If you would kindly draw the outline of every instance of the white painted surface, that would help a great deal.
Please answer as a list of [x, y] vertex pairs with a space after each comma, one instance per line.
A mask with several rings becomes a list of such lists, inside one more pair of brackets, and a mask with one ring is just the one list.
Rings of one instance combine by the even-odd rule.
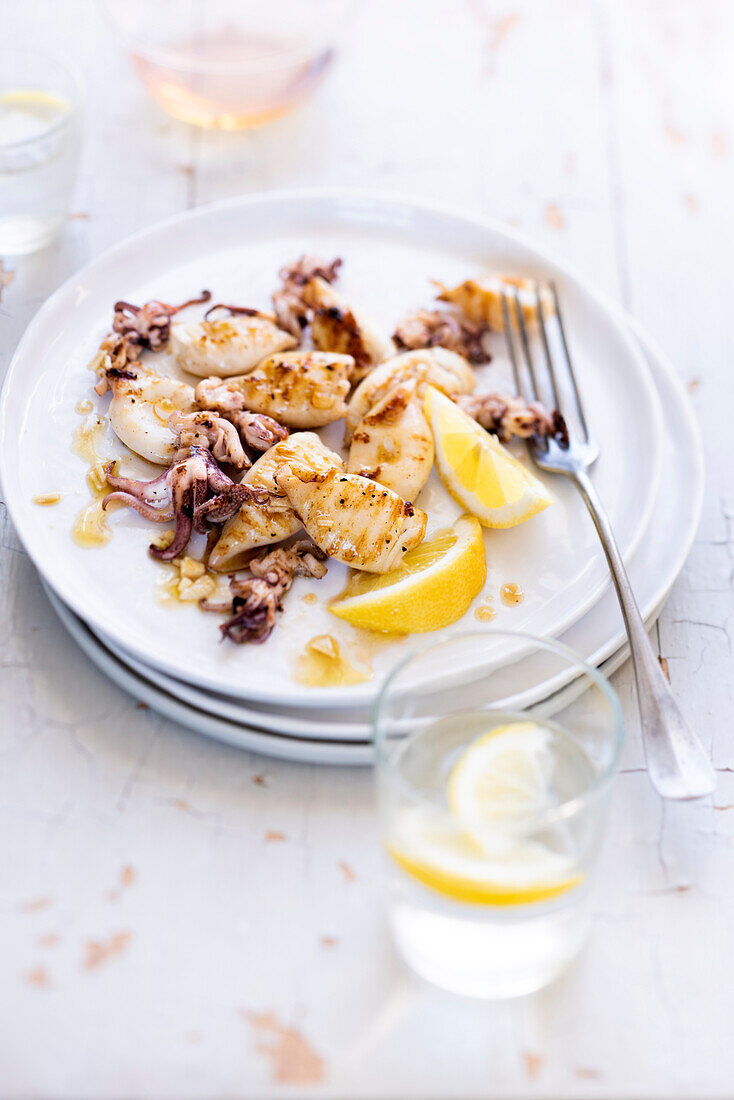
[[[625, 303], [669, 352], [692, 389], [708, 443], [709, 483], [700, 537], [659, 623], [657, 638], [686, 713], [711, 747], [720, 778], [713, 801], [662, 807], [643, 773], [629, 667], [614, 676], [628, 719], [629, 739], [616, 793], [593, 940], [573, 972], [549, 992], [511, 1005], [482, 1007], [421, 988], [400, 970], [384, 938], [370, 775], [281, 764], [242, 754], [186, 733], [136, 706], [97, 673], [63, 635], [9, 526], [3, 526], [0, 559], [0, 728], [1, 1094], [8, 1097], [258, 1098], [297, 1095], [340, 1098], [549, 1097], [729, 1097], [734, 1091], [734, 951], [732, 947], [734, 788], [731, 742], [734, 509], [730, 416], [734, 384], [729, 358], [734, 241], [731, 109], [734, 10], [726, 0], [553, 0], [519, 3], [375, 0], [361, 6], [337, 65], [309, 109], [244, 138], [195, 134], [152, 113], [90, 0], [12, 0], [3, 6], [3, 38], [30, 37], [78, 59], [89, 85], [84, 168], [72, 218], [58, 246], [34, 258], [5, 263], [17, 273], [0, 302], [0, 351], [4, 365], [33, 311], [68, 273], [124, 235], [187, 206], [261, 187], [322, 183], [389, 187], [416, 197], [446, 199], [519, 225]], [[295, 1029], [321, 1060], [322, 1083], [307, 1086], [277, 1080], [276, 1027]]]

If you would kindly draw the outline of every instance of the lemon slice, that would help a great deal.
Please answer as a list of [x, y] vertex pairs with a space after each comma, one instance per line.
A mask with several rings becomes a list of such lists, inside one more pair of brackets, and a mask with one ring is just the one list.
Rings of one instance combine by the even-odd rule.
[[458, 825], [438, 815], [433, 807], [405, 807], [397, 816], [386, 850], [401, 869], [421, 884], [457, 902], [497, 906], [527, 904], [549, 900], [577, 886], [583, 878], [567, 855], [553, 851], [536, 840], [518, 838], [491, 857], [487, 856]]
[[553, 498], [545, 486], [505, 448], [452, 401], [433, 387], [428, 387], [425, 399], [425, 412], [434, 436], [436, 468], [445, 486], [459, 504], [478, 518], [486, 527], [509, 528], [524, 522], [553, 503]]
[[479, 845], [492, 851], [505, 833], [500, 824], [538, 814], [553, 804], [551, 785], [554, 766], [552, 747], [553, 734], [548, 728], [532, 721], [519, 721], [494, 728], [471, 743], [453, 767], [447, 785], [447, 799], [452, 814]]
[[353, 575], [343, 597], [330, 606], [331, 613], [356, 626], [385, 633], [419, 633], [437, 630], [458, 620], [481, 589], [486, 579], [486, 562], [481, 527], [472, 516], [462, 516], [449, 528], [404, 555], [398, 568], [388, 573], [380, 575], [362, 573]]

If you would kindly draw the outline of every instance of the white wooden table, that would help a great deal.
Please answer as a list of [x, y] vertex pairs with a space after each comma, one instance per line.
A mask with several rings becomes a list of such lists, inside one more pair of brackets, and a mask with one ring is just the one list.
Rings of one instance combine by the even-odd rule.
[[521, 227], [627, 305], [672, 356], [700, 414], [708, 452], [708, 487], [703, 521], [693, 552], [656, 629], [656, 639], [686, 713], [714, 755], [719, 785], [713, 800], [682, 806], [662, 805], [644, 776], [629, 666], [615, 675], [630, 733], [604, 858], [605, 883], [589, 948], [564, 980], [539, 996], [506, 1005], [481, 1007], [415, 984], [394, 959], [383, 931], [370, 773], [281, 764], [200, 739], [139, 707], [94, 670], [60, 628], [3, 513], [0, 540], [0, 912], [0, 1094], [7, 1098], [256, 1098], [301, 1095], [340, 1098], [610, 1097], [728, 1097], [734, 1095], [734, 760], [732, 724], [732, 650], [734, 545], [732, 312], [734, 252], [733, 7], [727, 0], [550, 0], [544, 1], [374, 0], [361, 6], [333, 71], [307, 110], [272, 127], [245, 136], [203, 135], [153, 113], [91, 0], [5, 0], [1, 19], [7, 43], [23, 36], [74, 57], [87, 80], [86, 148], [75, 204], [59, 244], [35, 257], [5, 263], [16, 274], [0, 301], [0, 355], [5, 366], [23, 329], [45, 297], [72, 271], [115, 241], [165, 215], [221, 197], [274, 186], [324, 184], [380, 187], [453, 202]]

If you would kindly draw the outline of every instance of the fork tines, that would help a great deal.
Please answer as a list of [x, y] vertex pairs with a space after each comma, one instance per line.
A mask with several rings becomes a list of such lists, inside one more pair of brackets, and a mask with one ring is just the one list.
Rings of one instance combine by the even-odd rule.
[[[554, 428], [552, 437], [563, 448], [569, 447], [569, 434], [562, 401], [557, 368], [549, 338], [549, 327], [553, 316], [557, 325], [560, 347], [574, 401], [574, 411], [582, 432], [582, 444], [590, 444], [590, 434], [584, 412], [572, 362], [561, 312], [557, 289], [554, 282], [542, 283], [535, 280], [531, 282], [533, 299], [531, 304], [521, 302], [518, 287], [511, 283], [503, 284], [501, 300], [504, 328], [508, 351], [518, 395], [528, 404], [535, 402], [544, 403], [545, 394], [550, 396], [550, 407]], [[544, 369], [542, 363], [538, 365], [532, 349], [532, 334], [537, 326], [543, 351]], [[517, 348], [518, 343], [525, 368], [523, 372]]]

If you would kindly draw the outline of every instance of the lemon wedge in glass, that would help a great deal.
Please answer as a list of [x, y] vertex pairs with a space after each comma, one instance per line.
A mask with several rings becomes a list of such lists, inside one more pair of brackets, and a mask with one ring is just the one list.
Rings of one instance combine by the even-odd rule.
[[386, 847], [389, 855], [413, 879], [454, 901], [488, 905], [518, 905], [550, 900], [578, 885], [583, 878], [568, 856], [553, 851], [537, 841], [524, 838], [488, 857], [459, 827], [439, 818], [421, 805], [402, 809]]
[[486, 526], [496, 528], [513, 527], [533, 517], [554, 502], [549, 490], [493, 436], [486, 431], [446, 396], [433, 387], [427, 387], [424, 410], [434, 437], [436, 467], [444, 485], [457, 502]]
[[550, 845], [550, 834], [525, 832], [535, 815], [555, 805], [551, 785], [554, 762], [551, 730], [532, 721], [519, 721], [497, 727], [473, 741], [454, 764], [447, 783], [448, 815], [431, 806], [405, 806], [398, 812], [386, 847], [397, 864], [417, 881], [456, 901], [492, 905], [515, 905], [549, 900], [579, 884], [583, 877], [573, 859], [557, 844]]
[[331, 605], [330, 609], [333, 614], [355, 626], [386, 633], [419, 633], [437, 630], [458, 620], [484, 585], [486, 577], [486, 561], [481, 528], [476, 519], [470, 516], [461, 516], [452, 527], [440, 532], [404, 555], [397, 569], [382, 575], [355, 573], [351, 578], [344, 595]]
[[496, 727], [472, 742], [454, 765], [447, 783], [447, 798], [450, 810], [465, 829], [481, 844], [483, 834], [495, 835], [497, 824], [534, 816], [553, 805], [551, 788], [554, 760], [552, 748], [552, 733], [548, 728], [533, 721], [518, 721]]

